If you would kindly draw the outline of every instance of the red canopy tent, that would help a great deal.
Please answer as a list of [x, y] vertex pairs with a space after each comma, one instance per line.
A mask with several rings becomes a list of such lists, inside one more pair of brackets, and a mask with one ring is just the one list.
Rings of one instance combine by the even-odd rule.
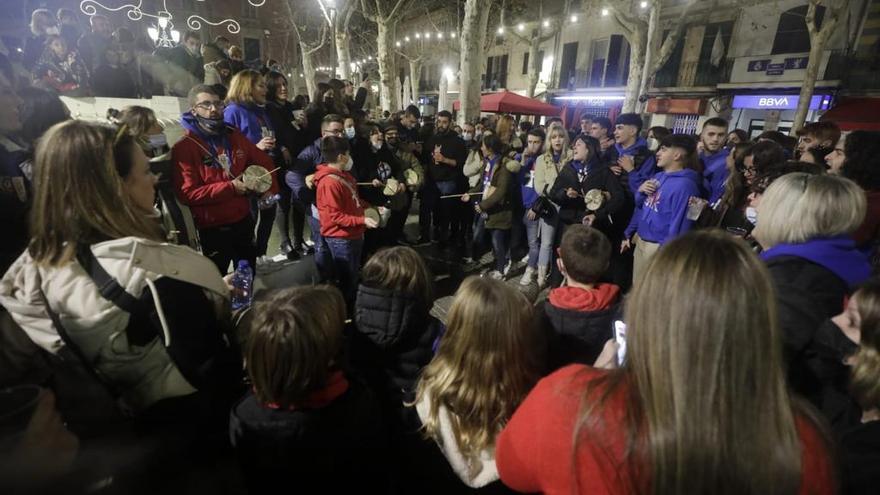
[[838, 124], [840, 128], [847, 131], [852, 130], [880, 130], [880, 98], [844, 98], [837, 105], [823, 114], [819, 121], [832, 121]]
[[[480, 107], [481, 112], [494, 113], [504, 113], [524, 115], [535, 115], [558, 116], [561, 110], [560, 108], [541, 101], [536, 99], [530, 98], [511, 92], [505, 90], [500, 92], [482, 94], [481, 98]], [[453, 101], [453, 109], [456, 111], [460, 110], [460, 100]]]

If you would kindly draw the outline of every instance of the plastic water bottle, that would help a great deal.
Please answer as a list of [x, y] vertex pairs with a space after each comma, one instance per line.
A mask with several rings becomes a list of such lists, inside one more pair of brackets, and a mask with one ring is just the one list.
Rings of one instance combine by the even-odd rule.
[[232, 309], [236, 310], [250, 306], [253, 298], [252, 290], [253, 282], [253, 272], [247, 260], [240, 260], [233, 275], [232, 282], [233, 287], [232, 296]]
[[281, 198], [281, 194], [274, 194], [258, 201], [258, 208], [262, 210], [267, 209], [275, 205]]

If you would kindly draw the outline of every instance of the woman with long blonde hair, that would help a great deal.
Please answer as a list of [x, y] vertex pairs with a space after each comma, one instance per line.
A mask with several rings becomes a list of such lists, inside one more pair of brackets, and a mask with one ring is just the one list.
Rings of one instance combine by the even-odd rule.
[[426, 435], [438, 445], [450, 465], [439, 468], [445, 471], [451, 468], [464, 484], [473, 488], [483, 487], [499, 479], [494, 459], [495, 437], [542, 373], [544, 364], [544, 341], [538, 329], [531, 323], [532, 307], [521, 293], [504, 283], [486, 278], [472, 277], [465, 280], [458, 290], [448, 314], [446, 332], [442, 338], [436, 355], [424, 370], [417, 386], [415, 407]]
[[[225, 380], [219, 374], [228, 356], [235, 371], [241, 370], [222, 335], [228, 316], [228, 290], [213, 262], [187, 247], [162, 243], [159, 228], [152, 214], [155, 180], [144, 152], [124, 128], [117, 129], [74, 120], [52, 126], [38, 144], [35, 157], [35, 190], [31, 219], [31, 244], [0, 280], [0, 302], [35, 344], [50, 353], [77, 357], [85, 367], [93, 369], [120, 396], [118, 401], [139, 420], [175, 423], [193, 421], [190, 431], [218, 425], [192, 407]], [[106, 427], [91, 411], [68, 411], [67, 420], [76, 428], [104, 432]], [[225, 413], [213, 418], [225, 424]]]
[[[273, 161], [275, 168], [282, 168], [290, 157], [284, 146], [276, 142], [275, 130], [266, 109], [268, 88], [265, 79], [258, 71], [247, 69], [236, 74], [232, 79], [226, 100], [227, 105], [224, 111], [224, 122], [239, 130], [259, 149], [266, 153]], [[258, 258], [266, 255], [269, 239], [276, 214], [275, 204], [257, 210], [252, 203], [255, 218], [258, 216], [256, 242]], [[276, 181], [277, 173], [269, 175]]]
[[[534, 166], [534, 190], [540, 195], [549, 197], [550, 192], [559, 174], [573, 159], [573, 153], [570, 146], [568, 133], [561, 124], [552, 124], [548, 130], [544, 146], [544, 152], [538, 157]], [[550, 266], [553, 256], [553, 249], [558, 221], [556, 213], [550, 216], [541, 218], [539, 235], [540, 241], [539, 256], [537, 270], [537, 279], [538, 287], [542, 288], [546, 285], [550, 270]]]
[[[781, 341], [771, 281], [767, 270], [744, 242], [719, 231], [698, 231], [669, 242], [655, 256], [627, 300], [625, 315], [626, 354], [621, 368], [603, 371], [582, 365], [570, 365], [543, 379], [528, 396], [499, 437], [496, 453], [502, 482], [517, 491], [550, 493], [761, 494], [833, 493], [834, 487], [833, 465], [824, 436], [806, 408], [791, 398], [784, 379]], [[605, 346], [616, 363], [618, 349], [610, 343]]]

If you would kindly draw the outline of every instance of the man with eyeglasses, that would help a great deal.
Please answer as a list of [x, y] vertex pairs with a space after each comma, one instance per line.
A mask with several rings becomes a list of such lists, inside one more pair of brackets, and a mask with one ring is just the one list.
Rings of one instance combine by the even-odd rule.
[[320, 226], [316, 204], [315, 188], [310, 178], [315, 174], [318, 164], [325, 163], [321, 151], [321, 141], [324, 137], [331, 136], [342, 137], [344, 128], [344, 117], [337, 114], [327, 114], [321, 122], [321, 136], [310, 145], [303, 149], [297, 157], [292, 168], [285, 174], [285, 180], [292, 192], [292, 200], [307, 213], [307, 219], [311, 233], [311, 237], [314, 247], [307, 251], [307, 255], [313, 248], [318, 266], [328, 266], [322, 263], [329, 252], [324, 244], [320, 234]]
[[[225, 124], [223, 118], [224, 104], [211, 86], [197, 84], [189, 93], [190, 111], [183, 113], [181, 120], [186, 135], [172, 147], [173, 179], [175, 190], [181, 202], [189, 206], [199, 233], [203, 253], [213, 260], [223, 274], [228, 271], [230, 261], [246, 260], [255, 268], [256, 248], [254, 241], [254, 221], [251, 210], [251, 197], [257, 194], [242, 178], [243, 171], [250, 165], [260, 165], [268, 171], [274, 169], [272, 159], [252, 143], [239, 131]], [[273, 174], [269, 174], [273, 181], [269, 190], [262, 194], [263, 198], [276, 194], [279, 188]]]

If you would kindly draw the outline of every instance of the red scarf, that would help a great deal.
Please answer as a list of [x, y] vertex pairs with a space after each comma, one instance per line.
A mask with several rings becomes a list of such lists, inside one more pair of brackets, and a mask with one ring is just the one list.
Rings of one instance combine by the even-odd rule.
[[[349, 384], [342, 371], [338, 370], [331, 373], [328, 378], [328, 383], [324, 388], [314, 391], [304, 400], [297, 404], [288, 406], [287, 410], [314, 409], [319, 409], [327, 406], [337, 399], [348, 390]], [[276, 403], [266, 403], [265, 406], [271, 409], [281, 409], [280, 405]]]

